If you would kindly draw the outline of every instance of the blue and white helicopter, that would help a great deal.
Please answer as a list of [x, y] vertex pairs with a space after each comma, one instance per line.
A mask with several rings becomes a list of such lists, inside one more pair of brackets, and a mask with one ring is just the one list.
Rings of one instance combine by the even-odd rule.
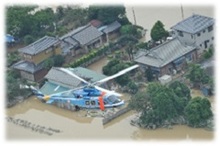
[[75, 106], [75, 109], [78, 110], [81, 108], [89, 108], [87, 109], [96, 108], [101, 108], [99, 109], [103, 110], [106, 108], [118, 107], [119, 106], [124, 105], [124, 100], [122, 100], [118, 97], [122, 96], [121, 94], [102, 88], [97, 85], [99, 85], [110, 80], [122, 75], [140, 66], [138, 65], [134, 65], [115, 74], [111, 76], [105, 78], [99, 81], [92, 83], [90, 83], [76, 75], [70, 71], [64, 68], [60, 68], [58, 69], [73, 77], [78, 79], [84, 83], [85, 83], [85, 86], [84, 86], [66, 91], [49, 95], [45, 95], [41, 92], [32, 86], [26, 86], [26, 88], [30, 88], [32, 91], [37, 97], [39, 99], [47, 103], [47, 104], [51, 104], [59, 102], [64, 103], [69, 103]]

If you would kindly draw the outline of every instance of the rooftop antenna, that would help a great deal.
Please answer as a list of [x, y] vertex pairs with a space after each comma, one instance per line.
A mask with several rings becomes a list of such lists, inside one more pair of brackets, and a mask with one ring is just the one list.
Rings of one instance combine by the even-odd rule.
[[184, 13], [182, 3], [181, 5], [181, 9], [182, 19], [184, 19]]
[[134, 25], [136, 25], [136, 18], [133, 6], [132, 9], [134, 20]]

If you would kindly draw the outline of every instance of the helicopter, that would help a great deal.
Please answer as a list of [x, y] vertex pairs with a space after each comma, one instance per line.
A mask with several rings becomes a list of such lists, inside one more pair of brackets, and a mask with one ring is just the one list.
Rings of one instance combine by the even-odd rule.
[[78, 88], [68, 90], [68, 91], [61, 92], [49, 95], [45, 95], [34, 87], [32, 86], [25, 86], [25, 88], [28, 88], [32, 90], [32, 91], [38, 99], [48, 104], [59, 103], [68, 103], [74, 105], [76, 110], [78, 110], [82, 108], [91, 109], [99, 108], [103, 111], [106, 108], [111, 108], [120, 106], [124, 105], [124, 100], [122, 100], [118, 97], [122, 96], [121, 94], [114, 92], [116, 91], [111, 91], [98, 86], [99, 85], [108, 81], [124, 74], [140, 66], [138, 65], [134, 65], [132, 66], [127, 68], [113, 75], [100, 80], [93, 83], [88, 82], [75, 74], [69, 70], [65, 68], [58, 68], [58, 69], [71, 76], [78, 79], [84, 83], [84, 85]]

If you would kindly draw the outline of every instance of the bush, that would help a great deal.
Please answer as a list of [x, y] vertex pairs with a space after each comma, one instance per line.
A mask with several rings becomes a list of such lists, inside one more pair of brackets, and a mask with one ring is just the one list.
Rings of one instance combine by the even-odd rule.
[[188, 121], [188, 124], [193, 127], [203, 127], [207, 125], [207, 120], [213, 116], [213, 114], [211, 110], [211, 105], [208, 99], [206, 98], [199, 97], [195, 97], [189, 102], [185, 109], [185, 114]]
[[29, 35], [27, 35], [24, 37], [24, 41], [25, 45], [28, 45], [34, 42], [34, 40], [35, 40], [33, 36]]

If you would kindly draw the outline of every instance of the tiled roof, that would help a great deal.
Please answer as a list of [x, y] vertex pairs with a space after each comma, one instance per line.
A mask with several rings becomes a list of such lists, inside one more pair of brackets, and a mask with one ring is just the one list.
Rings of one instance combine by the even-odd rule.
[[102, 74], [97, 73], [89, 69], [81, 67], [75, 67], [77, 68], [73, 68], [69, 70], [71, 71], [75, 74], [82, 78], [87, 79], [89, 79], [89, 82], [94, 82], [98, 81], [107, 77], [108, 76], [106, 76]]
[[196, 47], [190, 46], [186, 46], [182, 45], [180, 41], [176, 38], [172, 40], [171, 40], [160, 45], [154, 48], [149, 51], [139, 51], [137, 54], [134, 61], [142, 64], [144, 64], [155, 67], [162, 67], [180, 57], [196, 49]]
[[41, 92], [46, 95], [49, 95], [61, 92], [63, 92], [71, 89], [69, 88], [67, 88], [50, 82], [45, 82], [45, 83], [40, 89]]
[[195, 14], [191, 16], [178, 23], [172, 27], [170, 28], [173, 29], [194, 34], [214, 24], [214, 19], [209, 17], [199, 15]]
[[60, 83], [61, 85], [65, 85], [70, 88], [75, 88], [80, 85], [81, 81], [67, 74], [55, 67], [51, 68], [50, 70], [45, 77], [46, 78], [53, 81], [57, 83]]
[[118, 21], [114, 21], [114, 22], [108, 25], [107, 26], [103, 31], [104, 33], [108, 33], [113, 31], [121, 27], [121, 25]]
[[68, 41], [72, 41], [69, 43], [75, 43], [75, 44], [77, 43], [81, 45], [85, 45], [92, 41], [92, 40], [96, 39], [102, 35], [103, 33], [99, 31], [98, 30], [98, 29], [91, 25], [87, 25], [80, 27], [72, 31], [65, 35], [60, 38], [62, 40], [69, 38], [70, 38], [72, 39]]
[[[78, 87], [81, 83], [81, 81], [71, 76], [60, 70], [58, 69], [60, 68], [53, 67], [48, 73], [45, 77], [46, 78], [62, 85], [66, 85], [66, 87], [73, 88], [74, 88]], [[102, 79], [106, 77], [105, 75], [99, 74], [91, 70], [85, 68], [79, 67], [75, 68], [69, 68], [70, 71], [82, 78], [89, 81], [90, 82], [94, 82]]]
[[91, 25], [89, 25], [82, 30], [77, 33], [75, 33], [72, 37], [78, 41], [81, 45], [85, 45], [92, 41], [93, 40], [99, 38], [103, 33], [99, 31], [98, 30], [98, 29]]
[[36, 65], [33, 63], [23, 60], [21, 61], [20, 61], [16, 63], [13, 65], [12, 66], [13, 68], [24, 71], [32, 73], [34, 73], [42, 69], [43, 69], [44, 65], [44, 63], [43, 62], [37, 65]]
[[47, 49], [52, 46], [57, 44], [58, 42], [59, 44], [59, 40], [53, 37], [45, 36], [44, 37], [27, 46], [23, 48], [19, 49], [19, 52], [25, 53], [27, 54], [34, 55], [39, 53]]

